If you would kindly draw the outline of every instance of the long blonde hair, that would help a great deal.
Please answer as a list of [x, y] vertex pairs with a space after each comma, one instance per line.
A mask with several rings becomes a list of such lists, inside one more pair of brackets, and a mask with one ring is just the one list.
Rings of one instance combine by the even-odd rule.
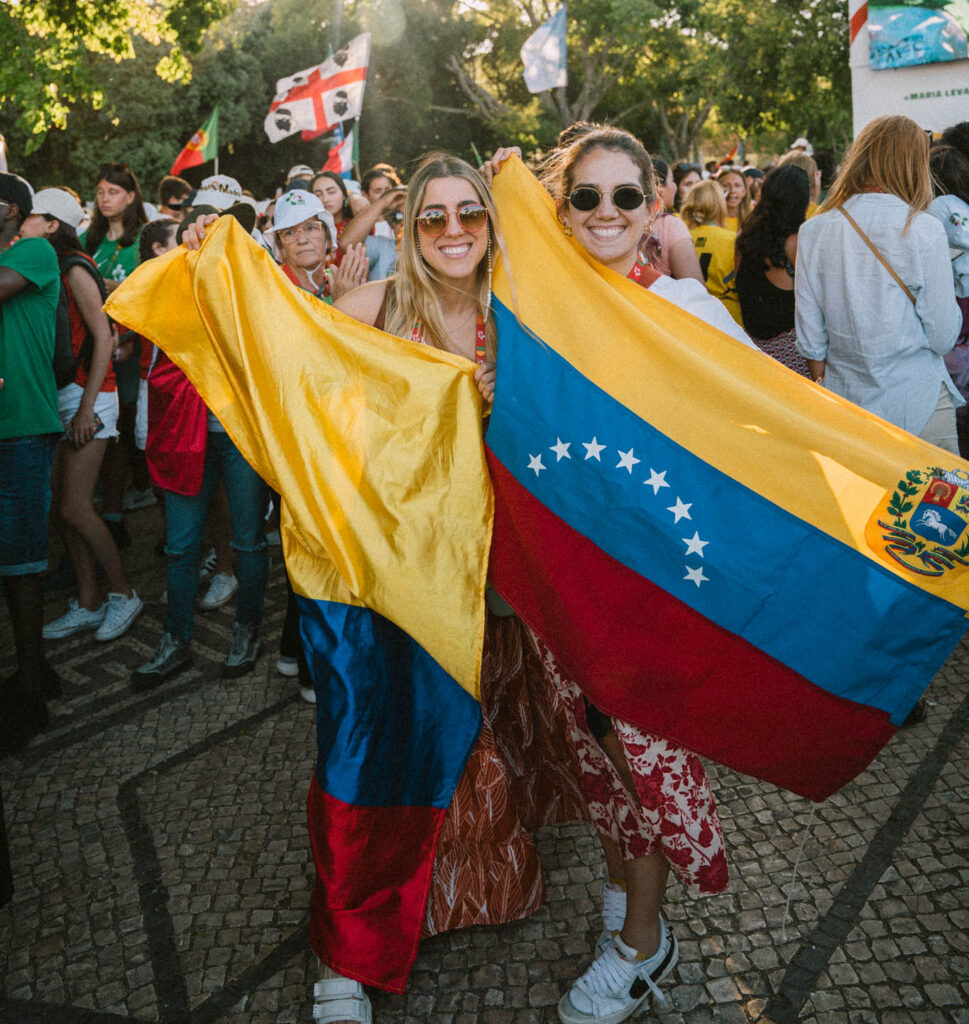
[[795, 165], [804, 170], [808, 177], [810, 196], [810, 203], [817, 203], [820, 193], [820, 184], [817, 164], [812, 157], [801, 150], [791, 150], [778, 160], [777, 166]]
[[904, 230], [907, 231], [915, 214], [926, 210], [934, 197], [929, 160], [929, 136], [916, 122], [903, 115], [887, 115], [872, 120], [858, 135], [843, 162], [840, 170], [819, 212], [839, 209], [854, 195], [868, 191], [882, 191], [896, 196], [909, 205], [910, 210]]
[[723, 191], [717, 183], [711, 180], [705, 180], [698, 183], [691, 188], [683, 202], [680, 210], [681, 218], [689, 230], [713, 224], [724, 229], [726, 217], [726, 206]]
[[[485, 182], [473, 167], [459, 158], [443, 153], [431, 153], [424, 158], [409, 181], [404, 209], [404, 233], [395, 276], [388, 282], [385, 319], [385, 331], [410, 339], [415, 323], [422, 325], [425, 343], [450, 352], [439, 292], [450, 283], [428, 266], [421, 253], [417, 233], [416, 219], [422, 207], [427, 186], [432, 179], [454, 177], [463, 179], [473, 186], [479, 200], [488, 212], [489, 255], [477, 267], [474, 298], [483, 313], [489, 306], [490, 264], [499, 252], [507, 255], [499, 226], [496, 207]], [[492, 363], [497, 357], [497, 334], [493, 316], [488, 316], [486, 323], [486, 358]]]

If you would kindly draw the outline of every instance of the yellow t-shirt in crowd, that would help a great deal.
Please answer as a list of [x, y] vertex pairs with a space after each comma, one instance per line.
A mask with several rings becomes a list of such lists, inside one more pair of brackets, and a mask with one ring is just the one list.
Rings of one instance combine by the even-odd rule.
[[736, 290], [734, 265], [736, 232], [713, 225], [704, 225], [690, 230], [690, 234], [697, 252], [708, 292], [722, 301], [733, 318], [741, 327], [743, 326], [738, 295]]

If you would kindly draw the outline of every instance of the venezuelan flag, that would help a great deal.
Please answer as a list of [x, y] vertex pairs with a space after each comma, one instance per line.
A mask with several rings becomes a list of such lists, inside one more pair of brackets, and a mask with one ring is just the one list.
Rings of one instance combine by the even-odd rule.
[[492, 500], [481, 438], [481, 406], [468, 361], [425, 347], [412, 345], [357, 323], [290, 285], [273, 261], [230, 217], [217, 221], [200, 253], [180, 249], [143, 265], [111, 296], [107, 308], [112, 316], [157, 343], [183, 369], [251, 465], [283, 498], [282, 538], [288, 571], [300, 605], [303, 641], [317, 688], [318, 759], [308, 798], [310, 833], [318, 875], [311, 918], [311, 940], [322, 959], [343, 974], [394, 991], [402, 991], [420, 938], [437, 841], [446, 809], [480, 730], [479, 678], [484, 627], [484, 590], [492, 517]]
[[486, 442], [497, 506], [491, 572], [495, 588], [540, 635], [596, 706], [717, 761], [820, 801], [862, 771], [892, 734], [965, 631], [969, 594], [969, 465], [843, 401], [593, 261], [558, 225], [550, 199], [517, 159], [504, 165], [494, 184], [512, 272], [499, 274], [496, 287], [500, 348], [495, 404]]

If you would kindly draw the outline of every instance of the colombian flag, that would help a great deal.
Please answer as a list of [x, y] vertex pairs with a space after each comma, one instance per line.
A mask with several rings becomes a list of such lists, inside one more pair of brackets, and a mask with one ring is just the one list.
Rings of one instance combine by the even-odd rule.
[[451, 797], [480, 731], [479, 681], [484, 629], [484, 592], [492, 517], [492, 499], [481, 439], [481, 401], [472, 379], [474, 365], [454, 355], [407, 343], [350, 320], [289, 283], [267, 252], [256, 246], [232, 218], [222, 218], [209, 230], [203, 251], [191, 253], [181, 248], [139, 267], [109, 301], [111, 316], [156, 342], [183, 369], [251, 465], [283, 498], [281, 531], [287, 568], [300, 605], [302, 637], [317, 690], [318, 759], [308, 798], [310, 834], [318, 876], [311, 919], [311, 939], [321, 959], [345, 975], [394, 991], [402, 991], [420, 938], [438, 835]]
[[496, 285], [500, 345], [495, 403], [486, 443], [497, 504], [491, 570], [494, 587], [542, 637], [586, 694], [599, 708], [717, 761], [819, 801], [862, 771], [890, 737], [969, 626], [969, 465], [827, 392], [597, 263], [561, 231], [550, 199], [518, 160], [505, 164], [494, 184], [512, 269]]

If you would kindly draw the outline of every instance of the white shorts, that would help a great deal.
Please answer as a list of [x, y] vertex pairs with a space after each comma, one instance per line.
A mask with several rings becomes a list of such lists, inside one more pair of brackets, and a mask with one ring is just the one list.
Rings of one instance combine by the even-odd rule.
[[[103, 427], [96, 435], [94, 439], [109, 439], [118, 437], [116, 426], [119, 410], [117, 391], [99, 392], [94, 402], [94, 412], [102, 419]], [[62, 425], [66, 429], [78, 410], [85, 389], [76, 383], [70, 383], [58, 391], [58, 410]]]
[[134, 432], [135, 447], [143, 452], [146, 448], [148, 427], [148, 385], [146, 379], [140, 379], [139, 384]]

